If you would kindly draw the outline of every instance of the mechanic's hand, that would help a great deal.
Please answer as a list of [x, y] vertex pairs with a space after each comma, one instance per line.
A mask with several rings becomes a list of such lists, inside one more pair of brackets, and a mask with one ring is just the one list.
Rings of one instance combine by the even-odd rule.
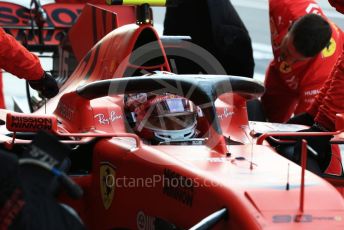
[[329, 0], [329, 3], [339, 12], [343, 14], [344, 14], [344, 0]]
[[47, 98], [51, 98], [57, 95], [59, 91], [58, 85], [57, 82], [51, 75], [46, 72], [45, 71], [43, 77], [39, 80], [32, 80], [28, 81], [31, 88], [32, 88], [38, 91], [43, 96]]
[[289, 124], [297, 124], [311, 126], [314, 124], [314, 118], [309, 114], [305, 112], [300, 114], [299, 114], [291, 118], [286, 122]]

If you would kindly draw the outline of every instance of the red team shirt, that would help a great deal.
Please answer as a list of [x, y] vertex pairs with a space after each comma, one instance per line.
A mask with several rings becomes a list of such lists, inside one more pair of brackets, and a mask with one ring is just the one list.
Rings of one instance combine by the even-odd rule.
[[[40, 63], [38, 57], [31, 53], [18, 42], [15, 39], [15, 38], [8, 34], [0, 27], [0, 67], [6, 71], [21, 78], [28, 80], [37, 80], [42, 77], [44, 72]], [[2, 78], [0, 78], [0, 108], [5, 108], [4, 97], [2, 87]]]
[[336, 62], [342, 51], [343, 41], [343, 33], [334, 23], [330, 22], [332, 29], [332, 36], [330, 45], [315, 57], [304, 61], [298, 61], [289, 66], [286, 62], [280, 60], [280, 45], [284, 37], [287, 33], [292, 23], [302, 16], [309, 13], [316, 13], [325, 17], [322, 10], [314, 0], [269, 0], [269, 5], [271, 37], [274, 58], [271, 62], [266, 73], [265, 83], [266, 91], [262, 98], [262, 101], [268, 120], [272, 122], [284, 122], [288, 120], [293, 113], [298, 114], [305, 111], [313, 102], [315, 97], [319, 92], [324, 83], [328, 77], [332, 68]]
[[[314, 117], [315, 122], [319, 124], [323, 127], [331, 131], [335, 131], [335, 121], [337, 113], [344, 113], [344, 54], [342, 50], [341, 55], [331, 73], [324, 86], [312, 105], [307, 111]], [[338, 12], [344, 13], [344, 0], [329, 0], [330, 4], [335, 7]]]

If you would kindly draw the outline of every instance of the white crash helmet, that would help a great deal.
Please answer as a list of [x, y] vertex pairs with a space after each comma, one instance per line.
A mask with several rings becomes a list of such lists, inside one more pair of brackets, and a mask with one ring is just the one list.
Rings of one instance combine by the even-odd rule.
[[197, 116], [197, 108], [193, 102], [185, 98], [171, 94], [159, 95], [140, 93], [141, 94], [127, 95], [126, 97], [125, 106], [130, 111], [133, 116], [134, 125], [133, 127], [135, 132], [142, 138], [155, 142], [185, 141], [196, 136]]

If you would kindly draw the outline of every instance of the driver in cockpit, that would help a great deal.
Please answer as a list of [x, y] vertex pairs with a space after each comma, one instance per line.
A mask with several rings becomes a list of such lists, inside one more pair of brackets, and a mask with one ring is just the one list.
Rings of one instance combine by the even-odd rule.
[[171, 94], [157, 95], [153, 93], [141, 93], [137, 94], [125, 95], [125, 108], [130, 114], [129, 122], [134, 131], [142, 138], [152, 144], [168, 143], [175, 142], [181, 142], [189, 140], [198, 136], [198, 131], [196, 130], [198, 113], [198, 109], [193, 102], [185, 98]]

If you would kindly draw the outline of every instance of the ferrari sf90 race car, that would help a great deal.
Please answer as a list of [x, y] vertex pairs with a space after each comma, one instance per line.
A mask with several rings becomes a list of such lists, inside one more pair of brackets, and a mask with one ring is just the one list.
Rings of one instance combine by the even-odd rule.
[[[68, 32], [68, 39], [61, 42], [66, 46], [72, 44], [76, 65], [70, 76], [61, 83], [60, 93], [32, 114], [19, 113], [6, 110], [0, 110], [0, 118], [2, 122], [0, 139], [3, 148], [14, 152], [20, 159], [26, 150], [26, 146], [36, 137], [38, 131], [45, 130], [70, 147], [70, 152], [62, 157], [55, 151], [52, 157], [33, 154], [52, 171], [57, 167], [56, 158], [68, 162], [64, 170], [74, 182], [78, 199], [72, 199], [62, 190], [57, 193], [59, 201], [74, 209], [86, 227], [90, 229], [342, 229], [344, 225], [343, 175], [341, 164], [339, 174], [326, 177], [322, 177], [306, 170], [307, 152], [307, 143], [302, 141], [300, 154], [301, 160], [300, 166], [279, 154], [269, 141], [265, 141], [267, 137], [296, 136], [301, 133], [296, 133], [302, 126], [252, 122], [248, 121], [246, 102], [260, 97], [265, 89], [259, 82], [252, 79], [222, 74], [173, 74], [167, 54], [173, 50], [174, 57], [183, 52], [198, 60], [198, 68], [218, 70], [221, 66], [201, 50], [197, 53], [187, 48], [192, 46], [179, 37], [173, 37], [161, 39], [153, 26], [149, 5], [162, 4], [158, 1], [127, 1], [132, 4], [136, 2], [137, 17], [133, 13], [135, 8], [120, 6], [86, 5], [74, 26]], [[137, 24], [124, 24], [119, 18], [124, 8]], [[75, 33], [80, 33], [80, 28], [87, 30], [92, 36], [85, 41], [75, 40]], [[341, 116], [338, 120], [339, 128], [337, 144], [341, 143]], [[89, 22], [90, 27], [74, 27]], [[112, 4], [118, 1], [107, 1]], [[65, 52], [72, 52], [66, 48]]]

